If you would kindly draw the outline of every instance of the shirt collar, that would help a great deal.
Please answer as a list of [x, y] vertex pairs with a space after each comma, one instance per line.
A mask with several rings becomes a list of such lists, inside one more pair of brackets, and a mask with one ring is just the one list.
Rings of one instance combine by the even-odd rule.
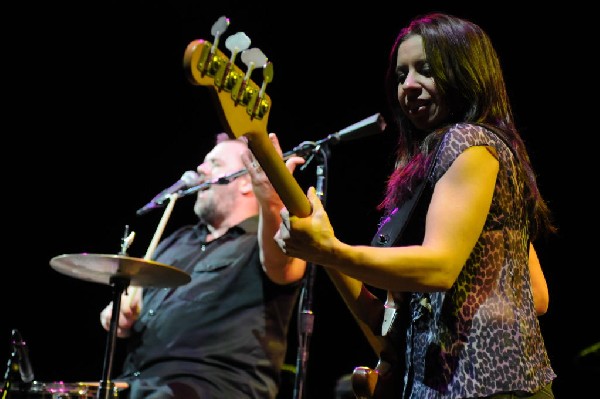
[[[230, 228], [224, 235], [226, 235], [234, 231], [245, 233], [256, 234], [258, 233], [258, 225], [259, 215], [253, 215], [244, 220], [238, 224]], [[207, 227], [205, 223], [202, 222], [195, 226], [195, 230], [196, 230], [198, 234], [205, 237], [208, 231]]]
[[254, 234], [258, 233], [258, 223], [259, 217], [257, 214], [246, 219], [240, 223], [236, 226], [235, 227], [243, 230], [247, 233], [254, 233]]

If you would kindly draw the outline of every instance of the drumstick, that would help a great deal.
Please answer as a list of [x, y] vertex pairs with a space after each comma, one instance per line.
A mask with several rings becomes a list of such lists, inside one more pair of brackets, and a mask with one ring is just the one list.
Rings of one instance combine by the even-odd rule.
[[[144, 260], [150, 260], [157, 246], [164, 231], [166, 225], [169, 219], [173, 209], [176, 201], [180, 196], [176, 193], [169, 195], [169, 201], [167, 206], [159, 222], [157, 229], [149, 246], [144, 257]], [[131, 301], [140, 287], [138, 286], [131, 286], [125, 296], [130, 298], [129, 305], [131, 304]]]
[[180, 197], [175, 193], [170, 196], [169, 202], [162, 216], [157, 229], [149, 246], [144, 257], [145, 260], [150, 260], [159, 242], [165, 227], [171, 214], [175, 204], [175, 201]]

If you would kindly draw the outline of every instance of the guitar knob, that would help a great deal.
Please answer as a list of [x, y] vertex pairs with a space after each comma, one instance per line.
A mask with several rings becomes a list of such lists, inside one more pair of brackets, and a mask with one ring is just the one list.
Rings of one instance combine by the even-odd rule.
[[380, 245], [383, 245], [387, 243], [389, 239], [389, 237], [388, 236], [384, 234], [380, 234], [378, 237], [378, 241]]

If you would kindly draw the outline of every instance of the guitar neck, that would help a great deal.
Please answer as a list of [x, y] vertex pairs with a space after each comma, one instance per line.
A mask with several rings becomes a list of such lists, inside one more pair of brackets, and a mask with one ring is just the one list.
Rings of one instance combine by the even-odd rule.
[[269, 139], [267, 134], [255, 134], [249, 133], [245, 135], [248, 139], [248, 145], [251, 151], [262, 167], [274, 188], [279, 195], [283, 203], [291, 214], [300, 217], [308, 217], [311, 213], [311, 206], [304, 192], [288, 169], [282, 161], [281, 157], [276, 151]]

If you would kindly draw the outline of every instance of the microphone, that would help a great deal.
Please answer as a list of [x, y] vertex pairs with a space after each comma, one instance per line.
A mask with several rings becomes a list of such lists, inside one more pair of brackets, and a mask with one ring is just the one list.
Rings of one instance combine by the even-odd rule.
[[330, 141], [333, 145], [343, 141], [358, 139], [366, 137], [383, 132], [386, 127], [386, 123], [381, 114], [377, 113], [351, 125], [335, 133], [331, 134], [327, 137], [327, 141]]
[[170, 196], [183, 190], [200, 184], [201, 178], [195, 171], [189, 170], [183, 174], [179, 180], [155, 196], [151, 201], [141, 208], [136, 211], [137, 216], [142, 215], [162, 205]]
[[230, 174], [207, 181], [197, 185], [193, 185], [189, 188], [181, 192], [181, 197], [185, 196], [207, 189], [213, 185], [226, 185], [230, 183], [237, 178], [249, 172], [245, 168]]
[[[386, 123], [381, 114], [377, 113], [351, 125], [335, 133], [329, 135], [324, 139], [314, 142], [306, 141], [295, 147], [290, 151], [283, 153], [283, 162], [293, 156], [307, 157], [311, 155], [318, 146], [328, 142], [335, 144], [340, 142], [362, 138], [383, 132], [386, 127]], [[207, 188], [212, 185], [223, 185], [228, 184], [236, 178], [247, 173], [247, 169], [243, 169], [225, 176], [201, 183], [199, 178], [195, 172], [191, 171], [185, 172], [181, 179], [173, 185], [162, 192], [146, 205], [137, 211], [137, 215], [141, 215], [159, 206], [172, 194], [180, 192], [181, 196], [186, 196]], [[187, 173], [188, 175], [189, 180], [185, 178]]]
[[16, 355], [19, 371], [20, 371], [21, 379], [24, 383], [31, 383], [34, 379], [34, 375], [30, 360], [29, 358], [28, 349], [25, 342], [17, 329], [12, 329], [12, 342], [13, 351]]
[[292, 156], [299, 156], [304, 157], [311, 156], [317, 148], [324, 144], [338, 144], [339, 142], [352, 140], [366, 137], [383, 132], [386, 127], [386, 123], [381, 114], [377, 113], [351, 125], [335, 133], [330, 134], [325, 138], [315, 142], [311, 141], [306, 141], [295, 147], [290, 151], [284, 153], [284, 160]]

